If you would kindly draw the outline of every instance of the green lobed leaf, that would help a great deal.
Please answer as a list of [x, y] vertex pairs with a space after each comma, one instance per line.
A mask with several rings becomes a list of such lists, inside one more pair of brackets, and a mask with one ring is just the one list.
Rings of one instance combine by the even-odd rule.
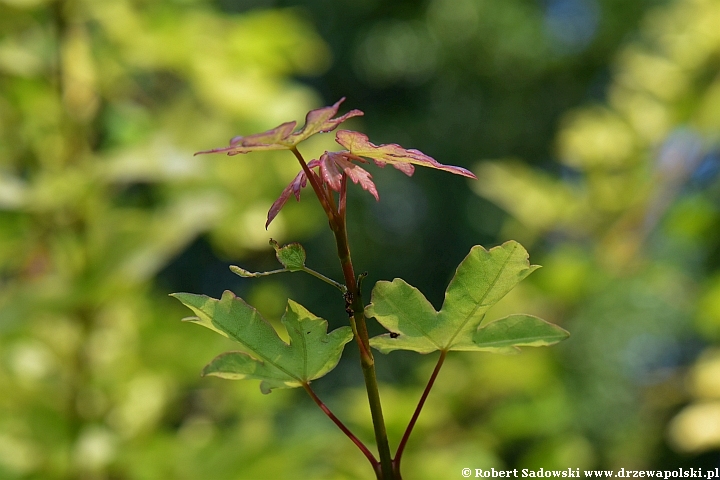
[[368, 317], [374, 317], [392, 333], [384, 334], [370, 339], [370, 345], [383, 353], [399, 349], [412, 350], [422, 353], [428, 353], [445, 348], [444, 341], [447, 335], [440, 331], [441, 326], [438, 320], [438, 313], [418, 289], [408, 284], [404, 280], [396, 278], [392, 282], [382, 281], [377, 282], [371, 294], [371, 303], [365, 308], [365, 312]]
[[[521, 281], [540, 266], [530, 266], [527, 252], [518, 242], [510, 241], [488, 251], [480, 246], [475, 246], [460, 264], [446, 291], [444, 303], [440, 311], [436, 311], [419, 290], [400, 279], [378, 282], [373, 289], [371, 300], [365, 311], [367, 316], [374, 317], [391, 332], [372, 338], [369, 344], [383, 353], [400, 349], [428, 353], [438, 350], [445, 351], [505, 351], [516, 345], [536, 346], [540, 343], [522, 343], [514, 330], [508, 330], [507, 344], [476, 342], [476, 333], [488, 310]], [[490, 332], [499, 335], [501, 323], [491, 328]]]
[[186, 320], [200, 324], [236, 341], [241, 345], [240, 351], [221, 354], [205, 367], [202, 374], [231, 379], [261, 379], [260, 389], [265, 394], [276, 388], [292, 388], [300, 386], [325, 375], [337, 365], [344, 347], [353, 337], [350, 327], [344, 326], [327, 334], [328, 323], [323, 319], [315, 316], [296, 302], [289, 300], [281, 322], [286, 327], [290, 340], [289, 344], [280, 339], [273, 327], [251, 306], [229, 291], [225, 291], [220, 300], [203, 295], [176, 293], [172, 295], [193, 311], [197, 315]]
[[304, 249], [300, 243], [291, 243], [280, 247], [276, 241], [272, 240], [270, 242], [276, 252], [276, 257], [281, 264], [291, 272], [304, 270], [305, 267], [306, 253]]

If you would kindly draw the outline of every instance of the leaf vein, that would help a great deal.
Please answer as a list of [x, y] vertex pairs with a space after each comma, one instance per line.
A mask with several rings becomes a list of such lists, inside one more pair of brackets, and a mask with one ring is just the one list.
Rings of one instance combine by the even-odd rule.
[[[517, 248], [517, 244], [513, 244], [513, 248], [508, 254], [501, 267], [485, 292], [471, 312], [463, 321], [450, 339], [447, 348], [451, 348], [456, 337], [465, 327], [470, 320], [474, 317], [479, 308], [484, 306], [482, 303], [492, 290], [509, 262], [514, 252]], [[474, 299], [469, 293], [469, 289], [463, 282], [463, 289], [465, 289], [469, 296]]]
[[[301, 378], [289, 371], [267, 356], [256, 350], [257, 349], [245, 341], [243, 341], [235, 332], [232, 335], [237, 342], [246, 347], [250, 351], [247, 353], [252, 353], [258, 359], [268, 363], [295, 380], [302, 382]], [[281, 349], [286, 349], [290, 346], [278, 337], [277, 338], [281, 344]], [[274, 330], [261, 316], [259, 321], [265, 323]], [[277, 333], [275, 330], [275, 334], [277, 337]], [[255, 317], [257, 313], [252, 316]]]
[[[441, 346], [430, 336], [430, 334], [423, 329], [419, 323], [414, 322], [411, 318], [407, 318], [407, 321], [414, 326], [417, 330], [434, 345], [440, 350]], [[400, 305], [391, 300], [385, 300], [399, 310], [396, 311], [403, 311], [400, 309]]]

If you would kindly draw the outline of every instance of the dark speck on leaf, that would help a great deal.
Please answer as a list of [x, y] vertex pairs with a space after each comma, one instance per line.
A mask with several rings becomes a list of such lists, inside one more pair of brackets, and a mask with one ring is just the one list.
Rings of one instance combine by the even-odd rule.
[[399, 333], [391, 332], [390, 334], [390, 338], [394, 338], [392, 339], [398, 338], [400, 334]]

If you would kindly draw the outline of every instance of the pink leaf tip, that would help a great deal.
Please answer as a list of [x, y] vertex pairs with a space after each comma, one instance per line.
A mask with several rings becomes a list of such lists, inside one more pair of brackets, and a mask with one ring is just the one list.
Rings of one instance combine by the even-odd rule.
[[431, 157], [415, 149], [406, 149], [396, 144], [376, 145], [369, 141], [368, 136], [359, 132], [344, 130], [338, 130], [336, 134], [336, 141], [348, 150], [353, 155], [372, 159], [379, 166], [390, 164], [410, 176], [414, 172], [413, 164], [445, 171], [474, 179], [478, 178], [467, 169], [461, 167], [441, 164]]

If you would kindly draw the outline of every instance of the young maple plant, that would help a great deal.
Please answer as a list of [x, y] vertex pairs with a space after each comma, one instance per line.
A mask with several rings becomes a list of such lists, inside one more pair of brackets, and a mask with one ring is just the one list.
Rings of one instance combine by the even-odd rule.
[[[475, 179], [475, 175], [464, 168], [445, 165], [417, 150], [404, 148], [396, 144], [375, 145], [362, 133], [346, 130], [336, 131], [336, 140], [345, 150], [324, 153], [319, 158], [307, 162], [296, 147], [312, 135], [333, 131], [348, 118], [364, 115], [357, 109], [335, 118], [343, 98], [333, 105], [307, 113], [304, 127], [295, 132], [296, 122], [288, 122], [266, 132], [231, 139], [229, 146], [200, 152], [234, 155], [266, 150], [290, 150], [299, 162], [301, 170], [269, 209], [266, 226], [272, 222], [292, 194], [299, 201], [301, 190], [309, 182], [327, 217], [336, 242], [337, 254], [343, 271], [344, 283], [333, 280], [305, 265], [305, 249], [298, 242], [282, 246], [270, 240], [282, 268], [267, 272], [251, 272], [236, 266], [230, 268], [235, 274], [249, 278], [285, 272], [303, 271], [333, 286], [341, 292], [350, 324], [328, 333], [327, 321], [314, 315], [301, 305], [289, 299], [281, 321], [287, 330], [290, 343], [285, 343], [253, 306], [226, 290], [219, 300], [203, 295], [177, 293], [172, 295], [193, 311], [196, 316], [183, 319], [201, 325], [238, 342], [238, 350], [219, 355], [204, 368], [203, 374], [229, 379], [259, 379], [262, 393], [269, 393], [272, 389], [302, 387], [322, 410], [359, 449], [369, 461], [378, 480], [400, 480], [400, 462], [410, 435], [449, 351], [511, 352], [522, 346], [547, 346], [568, 338], [568, 332], [535, 316], [518, 314], [483, 323], [487, 311], [538, 266], [529, 265], [528, 254], [520, 244], [510, 241], [488, 250], [480, 246], [474, 246], [458, 267], [447, 288], [441, 310], [437, 311], [419, 290], [401, 279], [377, 282], [372, 291], [370, 305], [364, 306], [361, 288], [365, 273], [357, 276], [351, 258], [346, 226], [348, 179], [379, 199], [371, 174], [361, 166], [372, 160], [379, 167], [389, 164], [409, 176], [413, 174], [415, 164]], [[389, 447], [371, 347], [384, 354], [397, 350], [409, 350], [424, 354], [440, 351], [438, 360], [394, 455]], [[311, 382], [324, 376], [337, 365], [346, 344], [354, 339], [358, 347], [378, 451], [378, 457], [337, 418], [312, 390]], [[367, 318], [374, 318], [389, 332], [369, 339]]]

